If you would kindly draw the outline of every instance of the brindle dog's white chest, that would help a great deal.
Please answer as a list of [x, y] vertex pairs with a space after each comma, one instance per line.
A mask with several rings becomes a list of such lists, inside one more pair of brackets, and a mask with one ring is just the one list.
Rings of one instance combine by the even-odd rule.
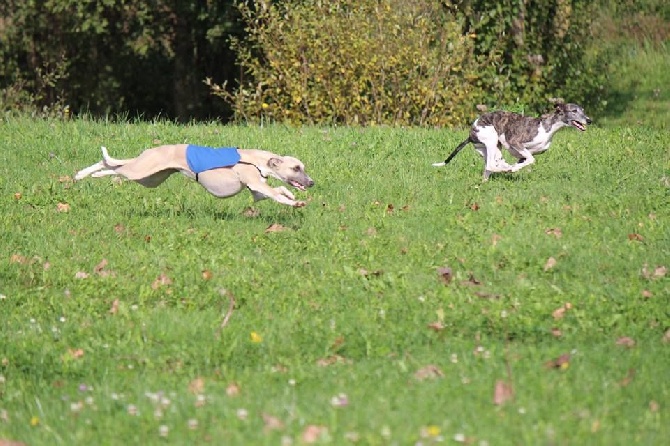
[[[522, 145], [524, 149], [528, 150], [532, 153], [537, 153], [546, 151], [550, 145], [554, 134], [560, 127], [560, 125], [554, 125], [548, 131], [542, 126], [538, 127], [537, 132], [533, 138], [527, 141], [521, 141], [516, 143]], [[504, 133], [498, 134], [498, 140], [503, 147], [513, 152], [518, 152], [515, 149], [514, 144], [508, 141]]]
[[540, 126], [537, 134], [530, 142], [524, 143], [524, 147], [532, 153], [541, 152], [547, 150], [551, 142], [554, 131], [545, 131], [544, 127]]

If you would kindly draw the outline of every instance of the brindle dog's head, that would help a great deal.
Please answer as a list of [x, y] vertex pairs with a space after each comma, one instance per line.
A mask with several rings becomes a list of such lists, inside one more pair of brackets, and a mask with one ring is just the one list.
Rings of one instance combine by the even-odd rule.
[[591, 120], [585, 113], [583, 109], [580, 105], [572, 103], [559, 103], [555, 105], [555, 113], [559, 118], [563, 122], [567, 125], [573, 126], [581, 131], [585, 131], [587, 124], [591, 124]]
[[289, 156], [283, 156], [270, 158], [267, 164], [271, 171], [271, 175], [280, 180], [302, 191], [314, 185], [314, 181], [307, 175], [304, 169], [304, 165], [299, 159]]

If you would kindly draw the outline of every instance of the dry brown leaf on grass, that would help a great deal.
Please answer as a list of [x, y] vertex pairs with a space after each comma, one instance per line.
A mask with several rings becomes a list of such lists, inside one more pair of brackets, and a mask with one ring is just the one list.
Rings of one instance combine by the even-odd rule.
[[102, 277], [106, 277], [112, 275], [112, 272], [105, 269], [108, 264], [108, 263], [107, 259], [103, 258], [93, 269], [94, 273]]
[[665, 343], [670, 343], [670, 329], [668, 329], [664, 334], [662, 338], [662, 341]]
[[477, 286], [481, 285], [481, 281], [475, 278], [473, 274], [471, 272], [467, 281], [463, 281], [459, 284], [462, 286]]
[[159, 288], [163, 286], [168, 286], [172, 284], [172, 280], [164, 273], [162, 272], [152, 283], [151, 287], [153, 290], [157, 290]]
[[559, 228], [550, 228], [545, 230], [545, 234], [550, 235], [552, 235], [558, 238], [562, 237], [562, 230]]
[[495, 246], [499, 243], [498, 242], [502, 240], [502, 236], [498, 234], [493, 234], [491, 238], [491, 242], [493, 246]]
[[453, 277], [453, 273], [451, 268], [449, 267], [441, 267], [437, 269], [437, 270], [440, 280], [446, 285], [447, 285], [452, 281]]
[[197, 377], [190, 382], [188, 386], [188, 391], [193, 394], [201, 394], [204, 392], [205, 386], [205, 380], [201, 377]]
[[119, 307], [119, 300], [118, 298], [113, 301], [109, 311], [109, 313], [113, 315], [116, 314], [117, 314]]
[[616, 345], [623, 346], [629, 348], [633, 348], [636, 344], [636, 342], [632, 338], [624, 336], [625, 337], [621, 337], [616, 341]]
[[381, 270], [369, 271], [363, 268], [359, 268], [358, 273], [362, 276], [366, 278], [374, 277], [378, 277], [382, 275], [383, 271]]
[[264, 412], [262, 413], [262, 417], [264, 424], [264, 431], [269, 432], [275, 430], [280, 430], [284, 429], [284, 423], [278, 418]]
[[664, 266], [656, 266], [653, 271], [649, 270], [648, 266], [649, 265], [645, 264], [642, 269], [642, 274], [645, 279], [652, 280], [661, 278], [665, 276], [667, 272], [667, 268]]
[[316, 364], [321, 367], [325, 367], [336, 364], [351, 364], [352, 362], [351, 360], [344, 357], [340, 355], [335, 354], [322, 359], [317, 360]]
[[7, 439], [0, 439], [0, 446], [26, 446], [26, 444], [22, 442], [18, 441], [11, 440]]
[[216, 336], [219, 337], [221, 331], [227, 324], [234, 310], [235, 302], [234, 295], [230, 292], [224, 288], [220, 288], [218, 291], [221, 296], [227, 296], [229, 300], [229, 306], [227, 311], [217, 331]]
[[631, 241], [640, 241], [640, 242], [644, 241], [644, 237], [641, 235], [637, 233], [632, 233], [628, 234], [628, 239]]
[[[39, 263], [43, 261], [42, 257], [36, 256], [29, 258], [19, 254], [11, 254], [9, 261], [11, 263], [16, 263], [24, 265], [31, 265], [35, 263]], [[45, 270], [50, 268], [50, 263], [47, 261], [42, 265]]]
[[31, 260], [24, 256], [19, 254], [12, 254], [10, 257], [10, 263], [14, 263], [25, 264], [31, 263]]
[[274, 373], [286, 373], [289, 371], [288, 367], [282, 364], [277, 364], [271, 367], [271, 371]]
[[495, 384], [494, 390], [493, 403], [495, 405], [502, 405], [508, 401], [512, 400], [514, 397], [514, 390], [512, 384], [507, 382], [504, 380], [497, 380]]
[[78, 279], [85, 279], [89, 277], [89, 274], [85, 272], [81, 271], [77, 271], [79, 272], [75, 273], [75, 278]]
[[623, 379], [618, 382], [619, 387], [625, 387], [629, 385], [633, 380], [635, 376], [636, 372], [636, 370], [632, 368], [630, 369], [629, 369], [626, 375]]
[[651, 291], [647, 290], [643, 290], [642, 292], [642, 296], [646, 299], [653, 297], [653, 295]]
[[237, 383], [233, 382], [226, 387], [226, 395], [230, 397], [234, 397], [239, 395], [241, 390], [239, 385]]
[[475, 293], [474, 291], [474, 295], [482, 299], [485, 299], [498, 300], [502, 297], [501, 295], [487, 292], [480, 291], [476, 291]]
[[557, 263], [556, 259], [553, 257], [549, 257], [547, 261], [544, 266], [544, 270], [545, 272], [555, 267]]
[[84, 356], [85, 353], [83, 349], [81, 349], [69, 348], [65, 354], [63, 355], [63, 359], [78, 359]]
[[265, 233], [270, 233], [286, 231], [290, 230], [290, 228], [288, 228], [280, 224], [276, 223], [269, 225], [265, 230]]
[[419, 381], [423, 381], [429, 379], [435, 379], [444, 377], [444, 373], [442, 371], [438, 366], [430, 364], [423, 367], [418, 370], [414, 373], [414, 377]]
[[599, 420], [597, 420], [597, 419], [593, 421], [591, 425], [591, 433], [597, 433], [600, 429], [601, 424]]
[[247, 207], [242, 213], [243, 216], [249, 218], [255, 218], [259, 216], [260, 214], [260, 210], [256, 208], [251, 207]]
[[206, 269], [204, 270], [201, 273], [203, 280], [207, 281], [213, 278], [213, 274], [210, 270]]
[[566, 353], [561, 355], [557, 358], [550, 360], [545, 363], [545, 367], [550, 368], [563, 369], [561, 370], [568, 369], [571, 357], [570, 353]]
[[568, 302], [562, 306], [552, 312], [552, 317], [556, 320], [561, 319], [565, 316], [566, 312], [572, 308], [572, 305]]
[[66, 203], [62, 203], [60, 201], [57, 205], [57, 212], [61, 212], [65, 213], [70, 211], [70, 205]]
[[345, 337], [341, 335], [340, 335], [335, 338], [330, 347], [331, 352], [332, 351], [336, 351], [341, 349], [345, 344]]
[[328, 430], [325, 426], [313, 425], [308, 425], [304, 430], [301, 436], [302, 441], [307, 444], [311, 444], [315, 443], [321, 439], [322, 437], [326, 435]]
[[444, 324], [440, 321], [435, 321], [437, 322], [433, 322], [427, 325], [428, 327], [429, 328], [436, 332], [440, 332], [441, 331], [445, 328]]

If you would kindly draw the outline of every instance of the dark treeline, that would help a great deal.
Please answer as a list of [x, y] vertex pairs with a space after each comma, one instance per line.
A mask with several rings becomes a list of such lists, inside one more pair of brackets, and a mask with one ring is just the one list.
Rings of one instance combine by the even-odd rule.
[[222, 82], [238, 78], [234, 56], [226, 40], [232, 35], [240, 35], [244, 30], [234, 2], [229, 0], [163, 0], [141, 1], [113, 0], [56, 0], [44, 1], [4, 0], [0, 6], [0, 89], [5, 90], [0, 100], [0, 107], [7, 109], [48, 106], [53, 114], [66, 105], [73, 112], [85, 112], [97, 115], [124, 113], [149, 118], [159, 116], [182, 120], [229, 116], [231, 111], [225, 102], [211, 95], [203, 81], [207, 76]]

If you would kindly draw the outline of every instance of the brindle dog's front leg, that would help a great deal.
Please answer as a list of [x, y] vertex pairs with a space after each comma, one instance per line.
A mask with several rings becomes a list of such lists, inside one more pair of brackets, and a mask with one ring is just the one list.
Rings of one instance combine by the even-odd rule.
[[521, 145], [517, 145], [512, 148], [521, 156], [518, 163], [511, 167], [511, 171], [516, 172], [523, 168], [532, 164], [536, 161], [532, 153], [527, 149], [526, 149]]

